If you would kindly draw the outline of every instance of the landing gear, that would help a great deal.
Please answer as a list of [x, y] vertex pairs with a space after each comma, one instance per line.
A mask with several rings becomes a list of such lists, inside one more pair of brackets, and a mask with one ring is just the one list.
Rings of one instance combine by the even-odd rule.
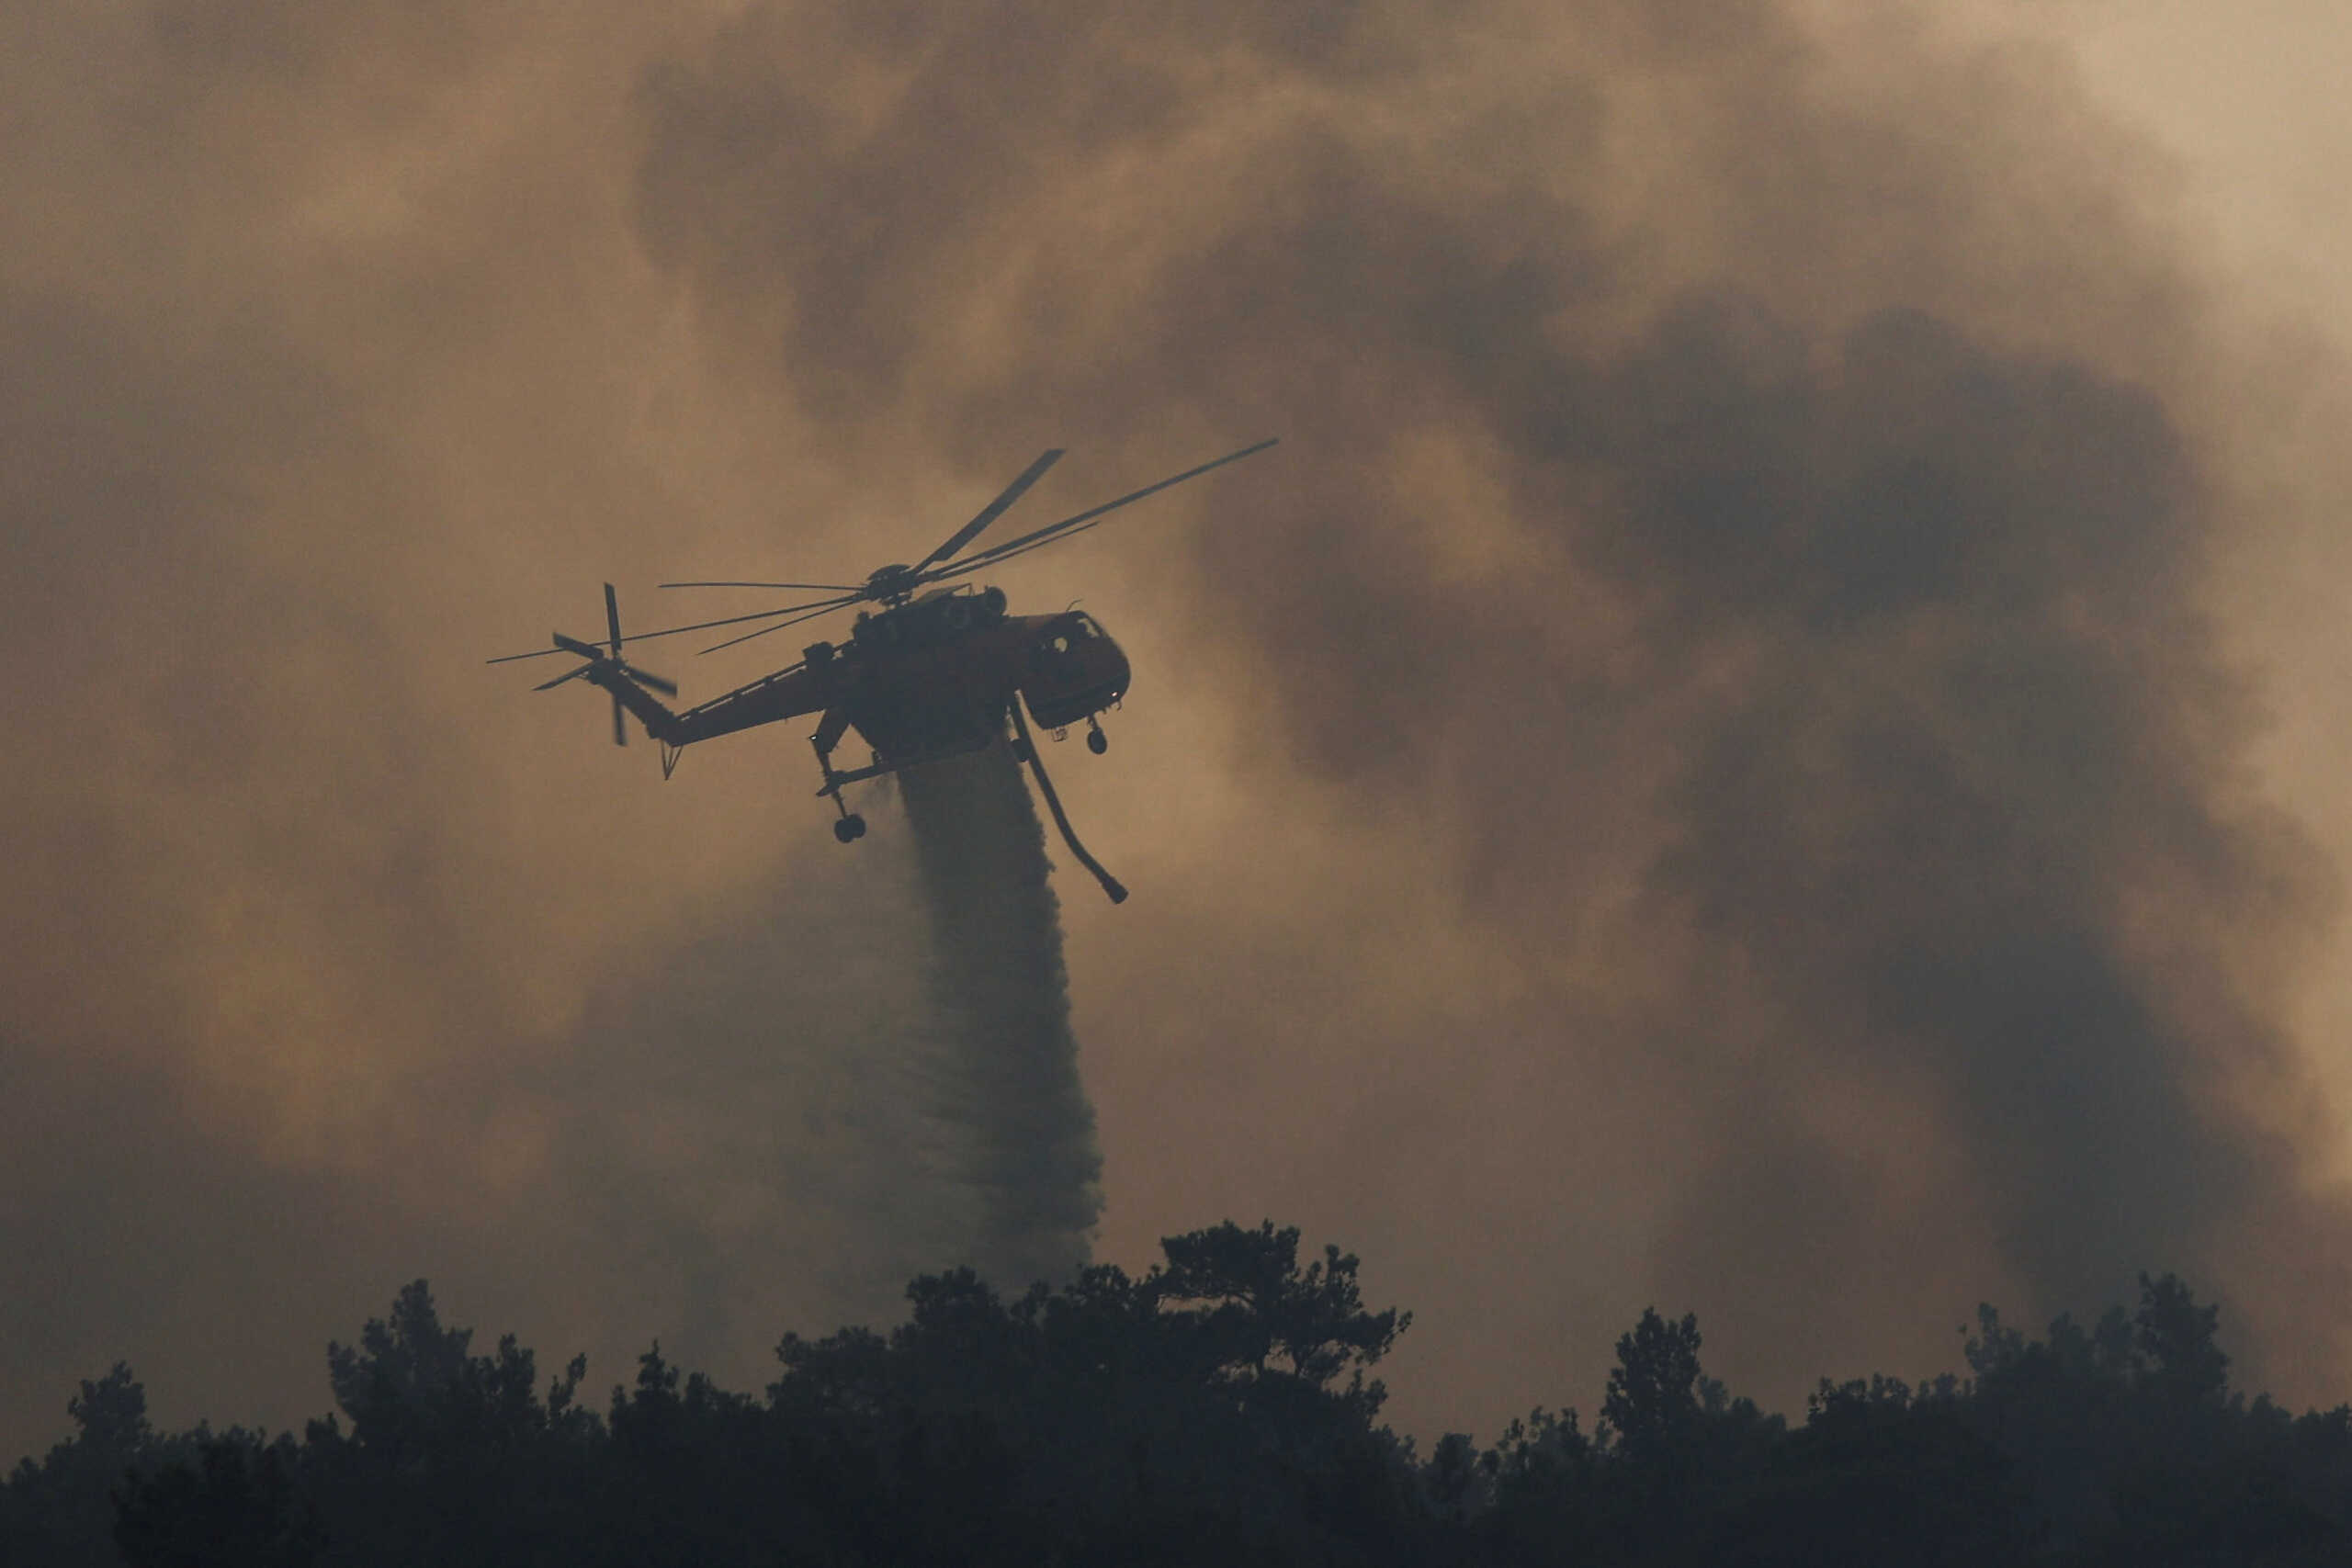
[[833, 799], [840, 816], [832, 828], [836, 840], [845, 845], [864, 837], [867, 826], [862, 816], [848, 811], [842, 792], [845, 780], [831, 767], [830, 759], [832, 743], [837, 740], [843, 726], [835, 724], [830, 712], [826, 723], [811, 739], [825, 786], [820, 793]]
[[1102, 755], [1107, 751], [1108, 744], [1107, 737], [1094, 716], [1088, 716], [1089, 732], [1086, 739], [1088, 749], [1095, 755]]

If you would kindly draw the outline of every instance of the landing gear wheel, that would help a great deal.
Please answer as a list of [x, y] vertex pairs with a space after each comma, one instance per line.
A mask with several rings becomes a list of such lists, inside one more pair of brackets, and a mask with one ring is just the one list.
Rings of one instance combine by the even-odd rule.
[[1086, 738], [1086, 743], [1090, 750], [1098, 756], [1106, 752], [1108, 745], [1107, 736], [1099, 727], [1090, 730]]
[[866, 830], [866, 824], [862, 816], [851, 814], [838, 819], [833, 826], [834, 836], [840, 843], [848, 844], [864, 836]]

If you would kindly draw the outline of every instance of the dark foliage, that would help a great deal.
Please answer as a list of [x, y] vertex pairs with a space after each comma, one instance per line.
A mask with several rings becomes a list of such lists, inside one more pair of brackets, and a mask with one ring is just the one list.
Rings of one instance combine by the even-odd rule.
[[1108, 1266], [1007, 1301], [967, 1270], [916, 1280], [904, 1325], [780, 1343], [781, 1377], [760, 1398], [724, 1391], [649, 1349], [601, 1414], [578, 1403], [583, 1360], [542, 1384], [532, 1354], [509, 1337], [476, 1356], [469, 1330], [444, 1326], [423, 1280], [327, 1360], [337, 1412], [293, 1435], [153, 1431], [141, 1386], [121, 1364], [68, 1402], [79, 1435], [0, 1484], [0, 1561], [12, 1565], [715, 1564], [1051, 1563], [1616, 1564], [2334, 1564], [2352, 1562], [2352, 1408], [2300, 1416], [2230, 1392], [2217, 1313], [2175, 1278], [2143, 1280], [2137, 1312], [2113, 1309], [2087, 1330], [2064, 1316], [2035, 1339], [1981, 1307], [1966, 1379], [1823, 1381], [1796, 1428], [1704, 1376], [1699, 1324], [1648, 1312], [1622, 1339], [1596, 1429], [1539, 1407], [1488, 1449], [1450, 1434], [1425, 1459], [1377, 1423], [1384, 1390], [1367, 1376], [1410, 1320], [1362, 1303], [1356, 1258], [1333, 1248], [1302, 1265], [1296, 1230], [1249, 1229], [1228, 1224], [1164, 1242], [1166, 1263], [1137, 1279]]

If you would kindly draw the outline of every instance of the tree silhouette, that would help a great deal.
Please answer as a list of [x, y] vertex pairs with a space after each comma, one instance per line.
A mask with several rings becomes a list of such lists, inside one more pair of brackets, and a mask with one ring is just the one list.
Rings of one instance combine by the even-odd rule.
[[177, 1463], [123, 1488], [113, 1534], [130, 1568], [307, 1568], [319, 1561], [325, 1540], [314, 1508], [300, 1492], [300, 1451], [289, 1438], [268, 1445], [241, 1434], [203, 1443], [195, 1464]]
[[1410, 1314], [1366, 1312], [1362, 1303], [1356, 1256], [1328, 1246], [1323, 1260], [1299, 1267], [1297, 1228], [1276, 1229], [1271, 1219], [1252, 1232], [1228, 1223], [1162, 1242], [1167, 1266], [1150, 1280], [1157, 1303], [1192, 1309], [1192, 1325], [1223, 1369], [1261, 1381], [1272, 1359], [1281, 1357], [1285, 1373], [1319, 1392], [1351, 1369], [1358, 1380], [1350, 1391], [1375, 1410], [1382, 1397], [1378, 1384], [1363, 1385], [1361, 1372], [1384, 1357], [1410, 1323]]
[[1702, 1415], [1700, 1348], [1702, 1340], [1695, 1314], [1687, 1314], [1677, 1324], [1663, 1320], [1654, 1308], [1646, 1308], [1634, 1328], [1617, 1341], [1617, 1365], [1609, 1377], [1602, 1410], [1602, 1427], [1628, 1459], [1643, 1463], [1658, 1462], [1688, 1448]]
[[152, 1441], [153, 1432], [146, 1416], [146, 1395], [128, 1364], [118, 1361], [102, 1379], [81, 1381], [79, 1396], [68, 1401], [67, 1410], [79, 1430], [79, 1445], [94, 1453], [128, 1464]]
[[1743, 1568], [1820, 1563], [2332, 1565], [2352, 1561], [2352, 1406], [2301, 1416], [2230, 1393], [2219, 1312], [2170, 1275], [2142, 1280], [2138, 1305], [2026, 1334], [1984, 1306], [1965, 1346], [1969, 1377], [1824, 1379], [1795, 1429], [1705, 1376], [1698, 1322], [1647, 1310], [1620, 1341], [1593, 1437], [1572, 1412], [1535, 1409], [1487, 1449], [1451, 1433], [1426, 1458], [1375, 1421], [1382, 1388], [1369, 1378], [1410, 1320], [1363, 1303], [1357, 1258], [1332, 1247], [1303, 1258], [1298, 1232], [1225, 1224], [1163, 1241], [1163, 1262], [1137, 1278], [1109, 1265], [1008, 1298], [967, 1269], [915, 1279], [901, 1324], [781, 1339], [778, 1377], [760, 1397], [728, 1392], [650, 1348], [602, 1412], [581, 1404], [582, 1359], [546, 1383], [511, 1335], [481, 1356], [418, 1280], [326, 1360], [336, 1412], [295, 1435], [154, 1431], [140, 1382], [119, 1363], [67, 1401], [75, 1435], [0, 1484], [0, 1563], [31, 1565], [602, 1565], [995, 1563], [1678, 1564]]
[[2188, 1287], [2171, 1273], [2154, 1280], [2143, 1272], [2139, 1277], [2141, 1305], [2133, 1321], [2134, 1347], [2144, 1361], [2143, 1381], [2165, 1399], [2185, 1405], [2211, 1404], [2225, 1396], [2229, 1358], [2218, 1347], [2219, 1308], [2215, 1305], [2198, 1306]]

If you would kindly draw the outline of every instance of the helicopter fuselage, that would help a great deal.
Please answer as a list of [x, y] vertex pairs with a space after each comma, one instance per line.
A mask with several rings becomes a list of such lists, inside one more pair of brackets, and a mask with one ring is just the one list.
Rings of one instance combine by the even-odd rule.
[[983, 746], [1002, 731], [1008, 704], [1020, 699], [1039, 727], [1057, 730], [1116, 705], [1129, 689], [1130, 663], [1114, 640], [1081, 611], [1045, 615], [1007, 615], [1000, 590], [971, 592], [942, 589], [903, 604], [859, 615], [847, 642], [811, 644], [798, 665], [673, 716], [649, 698], [628, 702], [656, 738], [675, 748], [805, 714], [824, 714], [817, 741], [828, 752], [845, 728], [854, 728], [884, 761], [904, 764]]

